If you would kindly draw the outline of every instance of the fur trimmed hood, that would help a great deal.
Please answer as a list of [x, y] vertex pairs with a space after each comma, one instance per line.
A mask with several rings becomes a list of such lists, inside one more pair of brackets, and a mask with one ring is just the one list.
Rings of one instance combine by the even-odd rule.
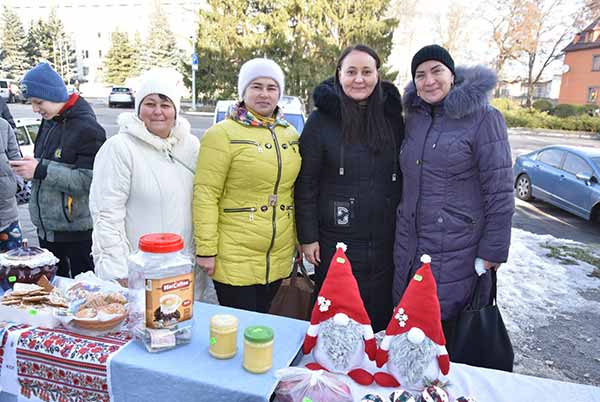
[[173, 146], [183, 140], [184, 136], [192, 131], [189, 121], [180, 116], [177, 117], [176, 124], [168, 138], [163, 139], [149, 132], [140, 118], [135, 113], [129, 112], [125, 113], [121, 113], [118, 117], [118, 122], [120, 129], [119, 134], [124, 133], [132, 136], [150, 145], [160, 151], [168, 152], [172, 151]]
[[[443, 101], [444, 110], [450, 119], [460, 119], [486, 106], [489, 102], [489, 95], [496, 85], [497, 79], [496, 73], [490, 69], [483, 66], [476, 66], [472, 67], [456, 67], [455, 85]], [[405, 89], [404, 96], [404, 107], [408, 114], [428, 104], [417, 95], [415, 86], [412, 81]]]
[[[334, 78], [330, 77], [318, 85], [313, 92], [313, 97], [316, 107], [322, 112], [333, 117], [338, 120], [341, 119], [341, 114], [340, 97], [335, 87]], [[384, 101], [384, 110], [385, 114], [402, 114], [402, 102], [400, 93], [397, 88], [393, 83], [386, 81], [381, 81]]]

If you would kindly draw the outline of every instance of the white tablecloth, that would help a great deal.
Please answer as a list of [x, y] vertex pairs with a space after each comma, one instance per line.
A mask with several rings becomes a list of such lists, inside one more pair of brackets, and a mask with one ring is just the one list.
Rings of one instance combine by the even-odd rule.
[[[450, 385], [448, 389], [452, 401], [461, 396], [473, 396], [477, 402], [600, 402], [600, 387], [571, 383], [512, 373], [475, 367], [451, 362], [451, 368], [447, 379]], [[360, 401], [363, 396], [369, 393], [378, 393], [386, 398], [395, 389], [379, 387], [375, 384], [367, 387], [359, 385], [344, 375], [338, 375], [340, 379], [350, 386], [355, 401]], [[297, 365], [302, 366], [313, 361], [311, 354], [303, 357]]]

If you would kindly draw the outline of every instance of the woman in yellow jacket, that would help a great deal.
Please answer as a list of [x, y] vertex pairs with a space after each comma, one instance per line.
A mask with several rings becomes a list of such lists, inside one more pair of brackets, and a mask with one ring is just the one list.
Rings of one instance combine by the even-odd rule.
[[213, 279], [220, 305], [262, 312], [267, 312], [283, 278], [289, 276], [296, 245], [293, 204], [293, 188], [301, 163], [297, 132], [284, 118], [276, 105], [284, 93], [284, 76], [280, 67], [272, 60], [258, 58], [246, 62], [241, 68], [238, 79], [238, 92], [241, 100], [233, 109], [228, 118], [207, 130], [202, 138], [195, 179], [193, 210], [197, 262]]

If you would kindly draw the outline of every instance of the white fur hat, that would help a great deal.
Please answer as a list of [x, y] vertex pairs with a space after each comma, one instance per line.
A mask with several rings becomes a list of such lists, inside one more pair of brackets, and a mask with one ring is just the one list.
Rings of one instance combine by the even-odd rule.
[[140, 105], [144, 98], [151, 94], [161, 94], [168, 97], [174, 104], [177, 114], [179, 114], [181, 101], [182, 89], [182, 78], [181, 74], [173, 69], [165, 68], [157, 68], [145, 72], [142, 76], [139, 84], [135, 93], [135, 112], [139, 115]]
[[249, 84], [254, 80], [258, 78], [271, 78], [279, 85], [279, 97], [280, 101], [283, 96], [285, 88], [285, 81], [284, 74], [280, 66], [272, 60], [264, 58], [256, 58], [250, 60], [243, 64], [240, 70], [238, 78], [238, 94], [241, 100], [243, 99], [244, 93]]

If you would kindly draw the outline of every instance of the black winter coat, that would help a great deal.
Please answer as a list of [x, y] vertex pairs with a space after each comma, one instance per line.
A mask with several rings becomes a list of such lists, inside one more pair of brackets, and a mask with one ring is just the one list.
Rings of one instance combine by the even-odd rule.
[[333, 83], [333, 78], [318, 85], [313, 94], [317, 110], [311, 113], [300, 138], [300, 150], [302, 157], [302, 164], [295, 188], [295, 202], [296, 220], [299, 242], [305, 245], [319, 240], [321, 263], [316, 270], [317, 294], [327, 272], [337, 242], [344, 242], [349, 247], [346, 252], [358, 283], [361, 295], [375, 331], [385, 329], [393, 311], [391, 291], [393, 272], [393, 250], [395, 223], [395, 209], [400, 200], [402, 185], [397, 156], [404, 133], [401, 98], [396, 86], [387, 82], [382, 82], [384, 97], [384, 114], [393, 130], [395, 141], [378, 154], [372, 153], [365, 144], [344, 144], [341, 123], [340, 100]]

